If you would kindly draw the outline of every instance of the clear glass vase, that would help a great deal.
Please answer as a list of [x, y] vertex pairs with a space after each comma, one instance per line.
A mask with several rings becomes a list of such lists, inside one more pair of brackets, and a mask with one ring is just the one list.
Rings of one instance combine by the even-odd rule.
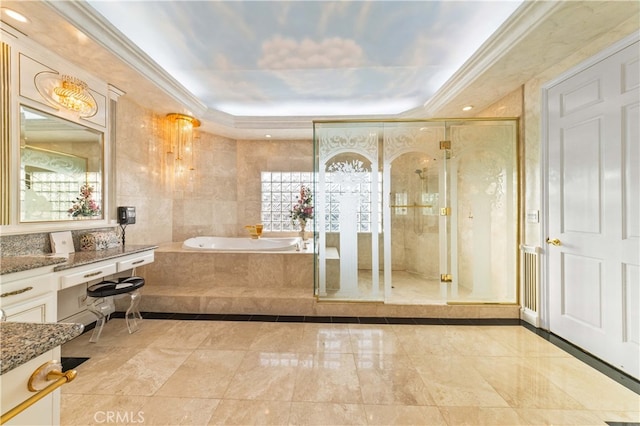
[[305, 233], [306, 221], [304, 220], [299, 220], [300, 229], [299, 234], [300, 237], [303, 242], [305, 241]]

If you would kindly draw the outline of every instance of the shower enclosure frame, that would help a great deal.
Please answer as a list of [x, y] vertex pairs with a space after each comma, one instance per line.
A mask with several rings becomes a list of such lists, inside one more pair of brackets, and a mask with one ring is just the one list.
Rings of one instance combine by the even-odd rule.
[[[451, 128], [469, 126], [506, 126], [511, 132], [512, 165], [507, 175], [513, 198], [509, 202], [509, 213], [512, 221], [506, 237], [508, 246], [506, 256], [510, 263], [507, 276], [510, 286], [507, 299], [457, 300], [457, 273], [451, 274], [458, 267], [456, 257], [451, 255], [452, 245], [455, 251], [458, 214], [451, 214], [451, 189], [456, 187], [456, 177], [452, 178], [448, 168], [457, 164], [450, 160], [452, 151], [451, 146], [440, 149], [442, 162], [438, 174], [438, 193], [440, 197], [438, 209], [438, 231], [440, 283], [440, 299], [448, 304], [519, 304], [519, 262], [518, 249], [522, 234], [521, 207], [523, 193], [522, 160], [519, 118], [488, 118], [465, 118], [393, 120], [318, 120], [313, 122], [314, 158], [314, 197], [316, 201], [315, 240], [315, 294], [321, 300], [327, 297], [327, 260], [331, 260], [337, 250], [341, 256], [345, 253], [353, 259], [353, 248], [337, 247], [329, 254], [327, 248], [327, 235], [324, 208], [327, 204], [327, 198], [336, 196], [322, 191], [328, 175], [326, 168], [329, 159], [347, 153], [362, 159], [370, 176], [369, 184], [371, 203], [371, 262], [370, 293], [363, 297], [357, 296], [358, 278], [341, 272], [343, 280], [350, 276], [352, 297], [347, 291], [328, 300], [371, 301], [383, 301], [388, 304], [392, 293], [391, 224], [391, 163], [403, 154], [428, 151], [419, 141], [409, 141], [390, 156], [386, 139], [391, 129], [424, 125], [420, 130], [431, 128], [441, 132], [438, 136], [441, 142], [451, 141]], [[335, 125], [336, 135], [340, 133], [340, 129], [349, 129], [360, 143], [332, 143], [329, 151], [319, 142], [323, 132]], [[380, 180], [382, 186], [379, 192], [376, 187]], [[359, 187], [353, 186], [352, 192], [358, 192]], [[377, 223], [383, 223], [379, 231]], [[364, 130], [359, 136], [358, 130]], [[382, 245], [379, 240], [382, 233]], [[354, 261], [342, 259], [346, 262]], [[423, 179], [422, 173], [418, 176]]]

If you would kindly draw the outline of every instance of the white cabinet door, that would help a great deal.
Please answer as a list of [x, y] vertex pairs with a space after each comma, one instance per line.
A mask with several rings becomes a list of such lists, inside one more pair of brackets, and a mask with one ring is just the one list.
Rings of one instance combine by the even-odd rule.
[[51, 313], [55, 311], [56, 295], [52, 292], [29, 299], [23, 302], [10, 305], [2, 308], [5, 313], [7, 321], [18, 322], [43, 323], [44, 322], [55, 322], [55, 314]]
[[[59, 349], [47, 352], [0, 376], [1, 396], [0, 408], [3, 414], [35, 394], [27, 389], [28, 379], [35, 370], [43, 364], [49, 361], [59, 359]], [[59, 389], [45, 397], [6, 423], [6, 425], [27, 425], [31, 426], [40, 425], [55, 425], [59, 424], [60, 400], [60, 390]]]

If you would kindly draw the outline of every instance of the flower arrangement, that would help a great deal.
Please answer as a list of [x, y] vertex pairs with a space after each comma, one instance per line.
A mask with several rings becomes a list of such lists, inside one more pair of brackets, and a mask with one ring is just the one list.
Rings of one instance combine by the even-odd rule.
[[293, 207], [290, 213], [292, 224], [295, 224], [296, 219], [303, 227], [307, 220], [313, 219], [313, 203], [312, 194], [310, 188], [306, 187], [305, 185], [301, 185], [300, 190], [299, 198], [296, 203]]
[[100, 206], [93, 200], [92, 195], [94, 189], [90, 185], [86, 184], [81, 186], [80, 191], [80, 196], [76, 198], [76, 199], [73, 205], [67, 212], [73, 217], [82, 216], [95, 216], [100, 214], [101, 212]]

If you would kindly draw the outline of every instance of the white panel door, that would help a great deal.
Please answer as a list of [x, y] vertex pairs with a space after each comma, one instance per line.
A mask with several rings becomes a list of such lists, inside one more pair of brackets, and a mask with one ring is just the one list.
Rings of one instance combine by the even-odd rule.
[[640, 194], [639, 156], [640, 96], [638, 42], [552, 86], [548, 91], [548, 238], [547, 255], [549, 278], [549, 318], [551, 331], [636, 378], [640, 377], [640, 212], [638, 201]]

